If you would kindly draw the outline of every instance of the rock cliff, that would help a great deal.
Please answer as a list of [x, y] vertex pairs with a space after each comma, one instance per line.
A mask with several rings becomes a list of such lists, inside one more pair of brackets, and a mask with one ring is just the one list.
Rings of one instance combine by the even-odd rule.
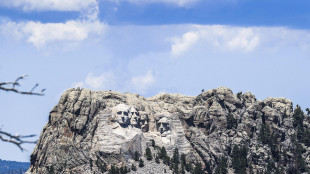
[[[150, 161], [146, 160], [145, 149], [150, 146], [154, 159], [159, 148], [165, 147], [168, 156], [172, 157], [177, 147], [179, 154], [184, 154], [186, 163], [194, 166], [201, 163], [204, 173], [276, 173], [307, 172], [310, 165], [310, 140], [302, 137], [308, 136], [310, 126], [309, 121], [302, 112], [300, 123], [294, 116], [292, 102], [284, 98], [268, 98], [262, 101], [258, 101], [253, 94], [248, 92], [235, 94], [228, 88], [222, 87], [206, 91], [195, 97], [176, 94], [160, 94], [149, 98], [145, 98], [136, 94], [107, 91], [93, 91], [86, 89], [69, 89], [61, 97], [59, 102], [50, 112], [48, 122], [43, 129], [37, 144], [31, 156], [31, 165], [27, 173], [103, 173], [115, 166], [131, 168], [134, 164], [138, 169], [130, 173], [172, 173], [173, 167], [167, 163]], [[145, 167], [140, 168], [135, 160], [136, 153], [144, 159]], [[194, 170], [189, 170], [185, 173], [194, 173]], [[157, 145], [152, 147], [152, 142]]]

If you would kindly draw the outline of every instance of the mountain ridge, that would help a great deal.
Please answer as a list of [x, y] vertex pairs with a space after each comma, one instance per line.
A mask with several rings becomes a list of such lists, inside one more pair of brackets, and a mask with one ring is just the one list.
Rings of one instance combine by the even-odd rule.
[[[297, 107], [294, 112], [292, 102], [284, 98], [270, 98], [260, 101], [250, 92], [234, 94], [229, 88], [221, 87], [203, 92], [197, 96], [187, 96], [179, 94], [159, 94], [148, 99], [137, 94], [125, 93], [125, 94], [113, 91], [92, 91], [88, 89], [72, 88], [66, 91], [61, 97], [59, 102], [50, 113], [48, 122], [44, 127], [39, 140], [31, 156], [31, 165], [27, 173], [46, 173], [52, 171], [66, 173], [74, 172], [93, 173], [103, 173], [114, 166], [130, 168], [130, 166], [139, 164], [133, 159], [136, 151], [147, 164], [151, 164], [154, 170], [171, 173], [179, 170], [177, 163], [167, 164], [168, 169], [162, 166], [157, 170], [157, 166], [146, 159], [144, 151], [150, 147], [154, 157], [160, 155], [160, 148], [165, 148], [168, 156], [172, 157], [178, 150], [178, 154], [187, 154], [184, 158], [184, 165], [189, 164], [195, 167], [200, 166], [205, 173], [215, 173], [221, 171], [225, 173], [266, 173], [270, 172], [289, 173], [294, 170], [303, 173], [309, 171], [310, 144], [309, 131], [310, 125], [308, 117]], [[157, 148], [151, 146], [152, 141], [156, 142]], [[164, 163], [164, 157], [158, 161]], [[297, 109], [299, 113], [295, 113]]]
[[30, 163], [28, 162], [22, 162], [14, 161], [4, 160], [0, 159], [0, 174], [21, 174], [25, 172], [26, 172], [30, 165]]

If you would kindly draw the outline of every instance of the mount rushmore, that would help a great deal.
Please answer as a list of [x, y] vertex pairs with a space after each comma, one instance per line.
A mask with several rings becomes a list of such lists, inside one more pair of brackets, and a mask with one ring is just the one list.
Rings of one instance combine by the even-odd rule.
[[[136, 94], [111, 91], [92, 91], [88, 89], [73, 88], [66, 91], [61, 97], [59, 103], [50, 111], [48, 123], [44, 127], [36, 146], [31, 156], [31, 166], [26, 173], [103, 173], [115, 166], [129, 168], [134, 165], [139, 165], [135, 159], [135, 154], [139, 154], [141, 159], [145, 159], [145, 149], [151, 147], [151, 151], [155, 158], [157, 150], [152, 145], [152, 141], [159, 149], [164, 147], [167, 152], [167, 156], [172, 156], [177, 147], [179, 154], [184, 154], [186, 163], [193, 165], [201, 164], [204, 173], [251, 173], [288, 173], [292, 171], [307, 172], [310, 165], [310, 148], [306, 140], [297, 139], [299, 131], [296, 127], [293, 106], [290, 100], [283, 98], [268, 98], [259, 102], [251, 92], [234, 94], [229, 88], [221, 87], [203, 92], [197, 96], [187, 96], [179, 94], [159, 94], [153, 97], [146, 98]], [[161, 162], [157, 163], [145, 160], [146, 168], [139, 168], [131, 173], [176, 173], [169, 166]], [[309, 120], [303, 112], [301, 124], [305, 133], [310, 129]], [[239, 149], [245, 149], [241, 152], [237, 153]], [[102, 166], [108, 169], [103, 171]], [[194, 173], [192, 170], [185, 173]], [[298, 151], [301, 147], [303, 151]]]

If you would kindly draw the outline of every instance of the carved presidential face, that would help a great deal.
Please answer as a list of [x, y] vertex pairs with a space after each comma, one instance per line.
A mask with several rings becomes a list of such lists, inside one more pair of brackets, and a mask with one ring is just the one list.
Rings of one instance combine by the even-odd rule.
[[161, 118], [157, 123], [158, 129], [158, 131], [162, 134], [168, 131], [169, 129], [169, 125], [168, 121], [166, 117]]
[[131, 120], [130, 118], [131, 125], [135, 126], [136, 127], [140, 127], [140, 115], [138, 111], [137, 112], [137, 108], [133, 107], [131, 107], [130, 112], [130, 116]]
[[146, 112], [141, 112], [143, 111], [139, 112], [140, 114], [140, 124], [142, 132], [148, 132], [149, 130], [148, 115]]
[[119, 123], [119, 124], [123, 127], [129, 126], [128, 125], [130, 121], [129, 112], [129, 106], [128, 106], [124, 104], [120, 104], [116, 106], [113, 109], [113, 116], [115, 121]]
[[156, 122], [157, 131], [161, 133], [163, 137], [165, 134], [166, 136], [166, 134], [170, 129], [170, 121], [169, 123], [170, 115], [167, 113], [164, 113], [160, 114], [156, 117], [157, 123]]

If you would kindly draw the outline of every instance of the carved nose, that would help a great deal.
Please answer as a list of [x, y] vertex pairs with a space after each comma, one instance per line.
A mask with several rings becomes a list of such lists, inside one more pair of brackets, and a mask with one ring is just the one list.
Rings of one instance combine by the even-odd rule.
[[122, 113], [121, 117], [123, 122], [125, 119], [124, 113]]

